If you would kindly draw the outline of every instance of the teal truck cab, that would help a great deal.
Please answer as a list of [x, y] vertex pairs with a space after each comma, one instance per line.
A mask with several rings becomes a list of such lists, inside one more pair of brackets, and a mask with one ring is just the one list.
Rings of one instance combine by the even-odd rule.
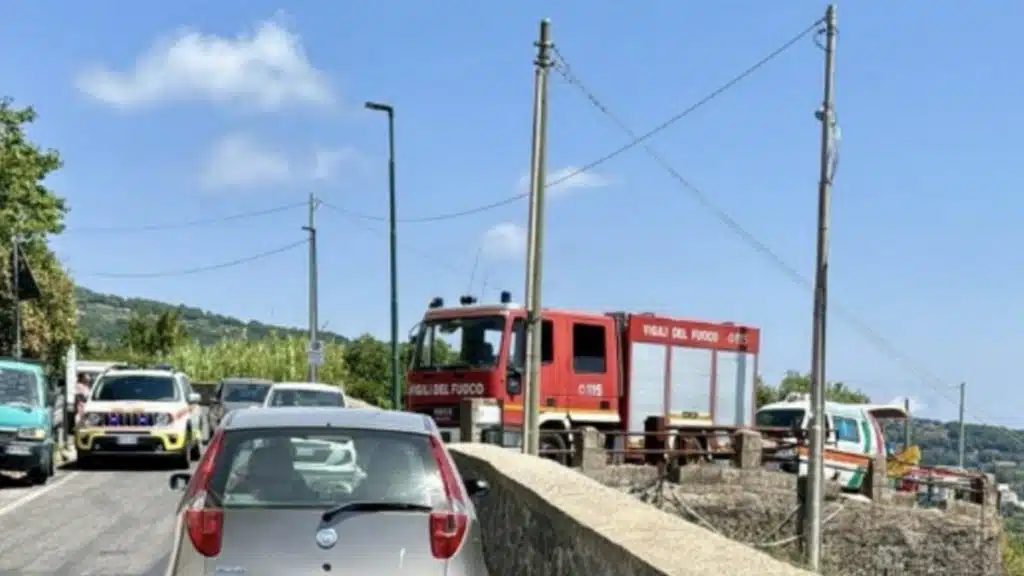
[[10, 359], [0, 359], [0, 471], [25, 473], [28, 480], [34, 484], [43, 484], [54, 474], [54, 434], [48, 381], [42, 365], [30, 361]]

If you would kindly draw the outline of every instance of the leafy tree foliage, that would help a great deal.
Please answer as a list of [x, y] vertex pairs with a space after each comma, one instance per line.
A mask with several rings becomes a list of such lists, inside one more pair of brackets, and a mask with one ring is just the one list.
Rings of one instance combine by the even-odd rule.
[[[348, 370], [349, 380], [346, 384], [348, 393], [381, 406], [390, 406], [390, 344], [379, 340], [368, 334], [364, 334], [345, 345], [344, 358]], [[405, 360], [401, 365], [403, 369], [408, 365], [408, 345], [404, 344], [401, 351]]]
[[[773, 386], [764, 383], [763, 379], [758, 375], [756, 383], [756, 401], [758, 407], [771, 403], [782, 401], [791, 393], [810, 393], [810, 374], [802, 374], [796, 371], [787, 371], [778, 385]], [[849, 387], [840, 380], [826, 383], [826, 400], [841, 403], [867, 403], [871, 400], [867, 395], [860, 391]]]
[[[349, 392], [353, 395], [372, 402], [380, 406], [391, 406], [390, 392], [391, 354], [390, 342], [378, 340], [369, 334], [364, 334], [345, 345], [344, 357], [349, 377], [347, 384]], [[410, 343], [404, 342], [399, 345], [400, 363], [400, 382], [404, 382], [405, 372], [409, 367], [413, 348]], [[445, 359], [454, 355], [445, 342], [437, 341], [435, 353]]]
[[176, 311], [165, 311], [157, 315], [147, 316], [141, 313], [136, 313], [129, 319], [126, 331], [121, 336], [121, 346], [134, 354], [140, 354], [153, 357], [160, 357], [165, 356], [189, 339], [188, 333]]
[[21, 249], [35, 276], [43, 297], [22, 304], [23, 351], [26, 357], [47, 359], [56, 364], [75, 337], [76, 312], [72, 282], [56, 257], [47, 245], [47, 237], [63, 232], [67, 208], [64, 200], [46, 186], [44, 179], [63, 165], [59, 155], [55, 150], [44, 150], [27, 137], [24, 129], [36, 119], [36, 113], [31, 107], [17, 108], [9, 97], [0, 100], [0, 255], [0, 279], [0, 346], [9, 353], [13, 347], [14, 323], [14, 302], [11, 283], [11, 240], [16, 234], [22, 238]]

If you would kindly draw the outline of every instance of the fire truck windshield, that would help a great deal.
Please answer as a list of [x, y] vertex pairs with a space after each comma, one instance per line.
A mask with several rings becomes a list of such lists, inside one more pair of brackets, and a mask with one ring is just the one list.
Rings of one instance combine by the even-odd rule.
[[423, 323], [418, 340], [416, 353], [412, 366], [413, 370], [484, 369], [496, 366], [500, 356], [506, 323], [505, 316], [475, 316], [473, 317], [449, 318], [428, 320]]

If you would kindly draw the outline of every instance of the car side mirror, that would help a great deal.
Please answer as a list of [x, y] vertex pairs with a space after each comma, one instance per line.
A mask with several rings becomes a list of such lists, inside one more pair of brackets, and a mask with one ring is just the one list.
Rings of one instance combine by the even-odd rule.
[[171, 475], [169, 479], [169, 486], [172, 491], [181, 491], [187, 486], [191, 479], [191, 473], [179, 472]]
[[188, 394], [187, 400], [189, 404], [197, 404], [201, 402], [202, 398], [201, 394], [194, 392]]
[[522, 373], [517, 367], [509, 367], [506, 377], [506, 391], [509, 396], [519, 396], [522, 392]]
[[481, 479], [466, 479], [464, 483], [467, 494], [471, 497], [481, 497], [487, 494], [490, 489], [489, 483], [485, 480]]

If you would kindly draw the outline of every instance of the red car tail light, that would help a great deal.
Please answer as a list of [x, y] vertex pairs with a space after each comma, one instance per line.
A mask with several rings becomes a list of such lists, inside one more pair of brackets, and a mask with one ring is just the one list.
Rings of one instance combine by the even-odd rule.
[[466, 496], [452, 462], [441, 440], [431, 436], [431, 449], [436, 460], [448, 503], [447, 509], [434, 511], [430, 515], [429, 525], [431, 550], [434, 557], [440, 559], [449, 559], [455, 555], [460, 548], [468, 532], [469, 518], [466, 503]]
[[220, 553], [222, 540], [223, 511], [219, 508], [205, 506], [206, 493], [200, 493], [201, 499], [193, 502], [185, 512], [189, 538], [196, 551], [206, 557], [214, 557]]
[[186, 490], [187, 505], [185, 511], [185, 519], [189, 538], [196, 551], [207, 558], [218, 555], [222, 546], [223, 511], [214, 504], [207, 489], [213, 473], [216, 458], [223, 444], [223, 430], [218, 430], [210, 441], [206, 452], [197, 467]]

